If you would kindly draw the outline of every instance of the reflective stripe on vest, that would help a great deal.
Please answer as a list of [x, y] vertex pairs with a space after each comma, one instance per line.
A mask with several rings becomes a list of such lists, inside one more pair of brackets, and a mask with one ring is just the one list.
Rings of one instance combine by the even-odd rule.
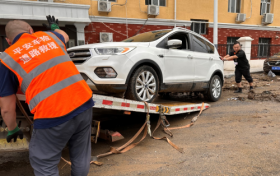
[[34, 97], [32, 99], [29, 103], [29, 106], [30, 110], [31, 110], [36, 107], [39, 103], [48, 97], [69, 86], [79, 81], [83, 80], [82, 76], [79, 74], [72, 76], [57, 83], [46, 89], [38, 94]]
[[4, 53], [0, 54], [0, 59], [6, 67], [12, 71], [18, 78], [22, 92], [26, 94], [26, 100], [32, 113], [34, 114], [34, 120], [41, 119], [58, 118], [68, 114], [81, 106], [91, 98], [92, 94], [91, 90], [83, 79], [76, 67], [71, 60], [66, 51], [64, 43], [57, 38], [54, 34], [47, 32], [37, 32], [33, 34], [23, 34], [19, 40], [13, 45], [7, 49]]
[[67, 56], [68, 55], [66, 51], [64, 49], [64, 44], [53, 34], [49, 32], [45, 32], [49, 35], [57, 42], [65, 54], [64, 56], [62, 56], [56, 57], [36, 67], [30, 72], [27, 74], [24, 69], [20, 66], [20, 64], [15, 61], [11, 56], [4, 52], [1, 56], [2, 59], [9, 67], [14, 69], [23, 79], [21, 87], [21, 91], [25, 94], [26, 91], [32, 80], [39, 75], [49, 69], [61, 63], [67, 62], [72, 60]]

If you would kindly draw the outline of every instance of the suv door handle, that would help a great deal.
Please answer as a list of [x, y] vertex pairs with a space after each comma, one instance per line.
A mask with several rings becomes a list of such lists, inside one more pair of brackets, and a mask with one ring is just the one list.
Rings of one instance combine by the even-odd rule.
[[209, 60], [213, 60], [212, 56], [211, 58], [210, 56]]
[[193, 56], [189, 55], [186, 57], [189, 59], [193, 59]]
[[159, 56], [159, 57], [163, 58], [165, 56], [161, 54], [157, 56]]

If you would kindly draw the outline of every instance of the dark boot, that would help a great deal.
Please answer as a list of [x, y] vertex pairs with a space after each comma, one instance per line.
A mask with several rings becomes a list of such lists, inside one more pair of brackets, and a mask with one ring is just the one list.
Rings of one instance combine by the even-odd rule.
[[242, 93], [242, 88], [237, 88], [239, 89], [234, 92], [235, 93]]
[[250, 86], [250, 91], [253, 90], [253, 86]]

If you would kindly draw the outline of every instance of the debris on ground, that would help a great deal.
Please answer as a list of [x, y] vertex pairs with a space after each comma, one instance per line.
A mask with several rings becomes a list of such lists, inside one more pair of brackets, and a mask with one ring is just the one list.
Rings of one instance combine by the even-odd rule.
[[[252, 75], [254, 82], [254, 88], [253, 90], [249, 90], [250, 86], [248, 82], [243, 78], [242, 81], [243, 89], [243, 93], [239, 94], [238, 93], [238, 97], [231, 97], [227, 98], [229, 102], [230, 101], [237, 101], [235, 100], [244, 101], [248, 100], [261, 101], [273, 101], [280, 102], [280, 75], [275, 75], [275, 77], [271, 77], [266, 74], [252, 74]], [[228, 91], [232, 92], [237, 89], [237, 85], [236, 87], [234, 76], [233, 78], [226, 79], [223, 87], [223, 91]]]
[[270, 77], [274, 77], [272, 78], [276, 77], [275, 73], [274, 73], [270, 70], [268, 73], [269, 78]]

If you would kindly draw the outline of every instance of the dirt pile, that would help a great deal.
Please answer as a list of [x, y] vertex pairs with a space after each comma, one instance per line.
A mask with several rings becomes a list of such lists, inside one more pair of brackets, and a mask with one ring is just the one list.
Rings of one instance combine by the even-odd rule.
[[[266, 74], [252, 74], [252, 75], [254, 82], [254, 89], [250, 91], [249, 90], [249, 84], [243, 77], [242, 81], [243, 89], [243, 94], [239, 94], [235, 95], [238, 97], [230, 98], [229, 97], [230, 100], [234, 99], [235, 100], [245, 101], [249, 99], [249, 100], [262, 101], [275, 101], [280, 102], [280, 77], [279, 73], [275, 78], [270, 77]], [[225, 83], [223, 87], [224, 92], [225, 91], [232, 91], [237, 89], [237, 87], [235, 83], [234, 77], [229, 77], [231, 78], [225, 79]]]

